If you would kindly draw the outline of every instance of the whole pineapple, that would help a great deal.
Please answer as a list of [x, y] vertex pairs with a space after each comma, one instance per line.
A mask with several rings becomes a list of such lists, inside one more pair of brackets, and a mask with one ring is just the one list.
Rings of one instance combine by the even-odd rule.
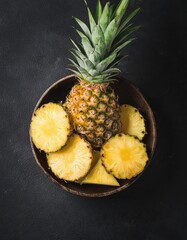
[[103, 9], [100, 0], [98, 0], [95, 16], [93, 16], [85, 1], [87, 7], [90, 27], [89, 27], [79, 19], [75, 18], [75, 19], [83, 31], [76, 30], [81, 38], [81, 43], [76, 43], [72, 40], [75, 47], [72, 51], [75, 60], [70, 59], [72, 66], [76, 69], [69, 69], [75, 73], [79, 80], [79, 83], [74, 86], [70, 92], [65, 104], [66, 107], [72, 117], [76, 131], [84, 136], [91, 143], [94, 148], [98, 148], [102, 146], [104, 142], [110, 138], [118, 132], [120, 128], [120, 112], [118, 98], [112, 88], [109, 84], [116, 80], [115, 76], [119, 74], [120, 70], [116, 67], [120, 61], [124, 56], [120, 54], [122, 49], [134, 40], [134, 38], [128, 39], [129, 35], [138, 29], [139, 26], [134, 27], [128, 22], [135, 16], [139, 9], [135, 9], [131, 14], [126, 17], [124, 16], [128, 4], [128, 0], [121, 0], [119, 4], [116, 8], [108, 2]]

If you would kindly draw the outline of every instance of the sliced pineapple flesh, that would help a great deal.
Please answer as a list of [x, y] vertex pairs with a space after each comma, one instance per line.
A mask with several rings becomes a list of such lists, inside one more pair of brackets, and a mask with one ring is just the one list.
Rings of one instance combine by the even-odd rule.
[[120, 112], [121, 128], [121, 132], [138, 137], [141, 141], [142, 140], [146, 132], [145, 123], [145, 121], [143, 117], [140, 113], [138, 109], [132, 106], [127, 104], [124, 104], [120, 106]]
[[62, 179], [69, 181], [76, 181], [85, 176], [88, 172], [91, 166], [93, 159], [92, 150], [90, 144], [85, 140], [78, 135], [77, 134], [73, 134], [73, 135], [69, 137], [69, 139], [67, 143], [60, 151], [53, 153], [51, 153], [47, 154], [47, 158], [48, 164], [53, 173], [59, 178]]
[[38, 109], [36, 110], [32, 117], [30, 128], [30, 135], [32, 139], [33, 142], [37, 148], [46, 152], [46, 153], [58, 151], [60, 148], [64, 146], [71, 132], [71, 128], [69, 119], [68, 115], [61, 105], [53, 103], [48, 103], [43, 105]]
[[130, 179], [135, 176], [142, 172], [145, 166], [148, 159], [148, 158], [144, 144], [141, 142], [136, 138], [135, 137], [123, 134], [118, 134], [108, 140], [103, 146], [101, 150], [101, 159], [107, 171], [119, 179]]
[[100, 158], [100, 153], [97, 151], [95, 151], [94, 156], [94, 158], [97, 162], [93, 168], [83, 180], [81, 183], [82, 184], [95, 184], [106, 185], [115, 186], [119, 186], [119, 184], [115, 178], [110, 174], [108, 173], [102, 164], [102, 162]]

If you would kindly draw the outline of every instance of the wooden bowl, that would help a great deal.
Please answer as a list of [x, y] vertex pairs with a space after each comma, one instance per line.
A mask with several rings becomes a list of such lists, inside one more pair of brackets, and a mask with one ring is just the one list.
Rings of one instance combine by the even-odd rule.
[[[120, 104], [124, 104], [125, 103], [130, 104], [139, 109], [142, 114], [146, 120], [146, 128], [148, 133], [143, 140], [147, 147], [147, 151], [149, 158], [146, 168], [150, 162], [154, 152], [156, 143], [156, 130], [155, 119], [152, 111], [149, 105], [140, 92], [136, 87], [126, 80], [121, 77], [118, 79], [121, 80], [113, 84], [113, 87], [118, 95]], [[40, 152], [34, 145], [31, 139], [30, 140], [31, 146], [35, 159], [37, 163], [43, 171], [52, 181], [56, 183], [65, 190], [71, 193], [82, 196], [93, 197], [98, 197], [107, 196], [118, 192], [123, 190], [129, 186], [139, 178], [142, 173], [135, 177], [129, 180], [118, 180], [121, 186], [116, 187], [101, 185], [80, 185], [76, 183], [66, 182], [56, 177], [48, 167], [46, 157], [44, 152]], [[56, 103], [60, 101], [65, 101], [67, 95], [70, 91], [72, 87], [77, 81], [75, 75], [70, 75], [59, 80], [49, 87], [43, 94], [39, 100], [33, 112], [34, 113], [36, 109], [45, 103], [52, 102]]]

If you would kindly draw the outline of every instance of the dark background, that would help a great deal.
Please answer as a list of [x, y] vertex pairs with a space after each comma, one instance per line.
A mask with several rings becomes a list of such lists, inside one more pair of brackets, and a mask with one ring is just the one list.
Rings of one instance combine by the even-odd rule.
[[[187, 189], [185, 181], [186, 177], [186, 107], [185, 102], [187, 86], [186, 81], [184, 51], [186, 31], [184, 25], [184, 18], [185, 8], [181, 1], [162, 0], [130, 1], [129, 10], [141, 5], [141, 11], [134, 22], [142, 25], [142, 29], [136, 35], [139, 39], [126, 50], [130, 57], [121, 64], [123, 75], [138, 87], [150, 104], [154, 112], [158, 130], [158, 141], [156, 151], [151, 163], [139, 180], [126, 190], [113, 196], [94, 199], [78, 197], [66, 192], [50, 181], [39, 168], [34, 160], [29, 143], [29, 123], [33, 109], [37, 101], [46, 88], [60, 78], [70, 73], [66, 69], [71, 45], [69, 37], [76, 38], [77, 36], [71, 26], [75, 24], [72, 18], [73, 15], [86, 20], [86, 10], [82, 0], [0, 0], [0, 130], [0, 240], [29, 240], [38, 239], [52, 240], [97, 239], [101, 240], [120, 239], [168, 240], [175, 239], [187, 239], [186, 220]], [[89, 0], [90, 6], [93, 10], [94, 1]]]

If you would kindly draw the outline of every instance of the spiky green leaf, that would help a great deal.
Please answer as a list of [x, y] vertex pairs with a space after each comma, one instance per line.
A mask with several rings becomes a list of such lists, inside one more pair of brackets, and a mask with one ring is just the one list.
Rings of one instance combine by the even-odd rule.
[[100, 40], [101, 43], [101, 41], [104, 42], [105, 40], [104, 34], [100, 26], [98, 25], [97, 25], [93, 28], [92, 35], [92, 41], [94, 46], [96, 46]]
[[94, 49], [90, 41], [86, 36], [87, 35], [85, 35], [81, 32], [78, 30], [76, 30], [79, 35], [80, 35], [81, 39], [82, 45], [87, 56], [88, 58], [91, 52], [92, 54], [94, 51]]
[[121, 72], [119, 68], [110, 68], [106, 70], [102, 73], [106, 74], [110, 74], [117, 73]]
[[114, 67], [118, 66], [118, 65], [121, 61], [123, 59], [129, 56], [127, 55], [118, 55], [115, 59], [108, 67], [110, 70], [110, 68], [114, 68]]
[[89, 19], [90, 27], [92, 33], [94, 26], [95, 28], [96, 23], [91, 12], [89, 8], [86, 0], [84, 0], [85, 3], [87, 8]]
[[73, 69], [69, 68], [66, 69], [76, 74], [76, 75], [79, 79], [83, 79], [81, 78], [83, 77], [81, 73]]
[[82, 44], [77, 43], [71, 39], [70, 39], [73, 44], [77, 50], [80, 54], [86, 56], [86, 54], [82, 46], [80, 45]]
[[89, 59], [85, 59], [84, 62], [85, 68], [88, 72], [93, 69], [94, 69], [95, 66], [93, 64]]
[[71, 53], [75, 56], [79, 58], [80, 60], [84, 61], [85, 58], [88, 58], [79, 51], [75, 49], [72, 49]]
[[86, 53], [88, 58], [89, 58], [90, 54], [92, 54], [94, 52], [94, 48], [93, 48], [88, 40], [89, 39], [83, 38], [82, 39], [82, 44]]
[[110, 21], [110, 13], [109, 8], [110, 2], [107, 2], [104, 8], [101, 16], [99, 20], [99, 24], [101, 28], [103, 31], [104, 33]]
[[95, 52], [98, 53], [98, 57], [99, 57], [97, 60], [97, 62], [101, 59], [106, 55], [106, 50], [107, 46], [106, 48], [107, 44], [106, 46], [105, 41], [101, 40], [99, 40], [97, 44], [95, 46]]
[[95, 21], [98, 23], [100, 18], [102, 14], [102, 6], [100, 0], [98, 0], [96, 7], [95, 17]]
[[118, 33], [122, 31], [133, 17], [139, 12], [140, 8], [135, 9], [132, 13], [130, 13], [126, 19], [125, 18], [118, 30]]
[[133, 27], [129, 29], [126, 31], [122, 32], [122, 34], [120, 34], [118, 38], [116, 40], [113, 46], [113, 49], [116, 48], [124, 42], [124, 40], [128, 38], [131, 34], [140, 29], [141, 26], [137, 26]]
[[86, 24], [79, 19], [74, 17], [74, 18], [81, 28], [86, 36], [91, 40], [91, 34], [89, 29]]
[[85, 66], [85, 65], [82, 59], [79, 59], [81, 58], [77, 55], [72, 51], [71, 50], [71, 54], [72, 54], [79, 65], [79, 66], [84, 68]]
[[90, 69], [89, 72], [90, 75], [93, 76], [93, 77], [98, 75], [98, 71], [95, 69]]
[[100, 54], [95, 50], [89, 54], [88, 58], [94, 65], [98, 64], [99, 61], [100, 63], [101, 58]]
[[117, 52], [116, 54], [115, 52], [113, 53], [109, 56], [100, 62], [96, 67], [96, 68], [100, 73], [106, 69], [111, 62], [113, 62], [116, 57]]
[[117, 26], [116, 19], [113, 19], [107, 27], [104, 34], [106, 46], [108, 47], [109, 50], [111, 46], [114, 39], [116, 35], [117, 30]]
[[128, 2], [130, 1], [126, 0], [121, 0], [121, 1], [117, 7], [114, 14], [114, 16], [120, 23], [120, 21], [124, 15], [128, 5]]
[[108, 79], [109, 75], [107, 74], [102, 74], [98, 75], [92, 78], [92, 83], [106, 83], [107, 80], [108, 82]]
[[109, 18], [111, 22], [113, 17], [114, 11], [114, 4], [112, 4], [111, 6], [110, 4], [109, 11]]
[[127, 41], [123, 43], [119, 46], [116, 48], [114, 48], [113, 53], [117, 53], [116, 54], [120, 52], [118, 51], [120, 51], [129, 44], [137, 38], [132, 38]]

